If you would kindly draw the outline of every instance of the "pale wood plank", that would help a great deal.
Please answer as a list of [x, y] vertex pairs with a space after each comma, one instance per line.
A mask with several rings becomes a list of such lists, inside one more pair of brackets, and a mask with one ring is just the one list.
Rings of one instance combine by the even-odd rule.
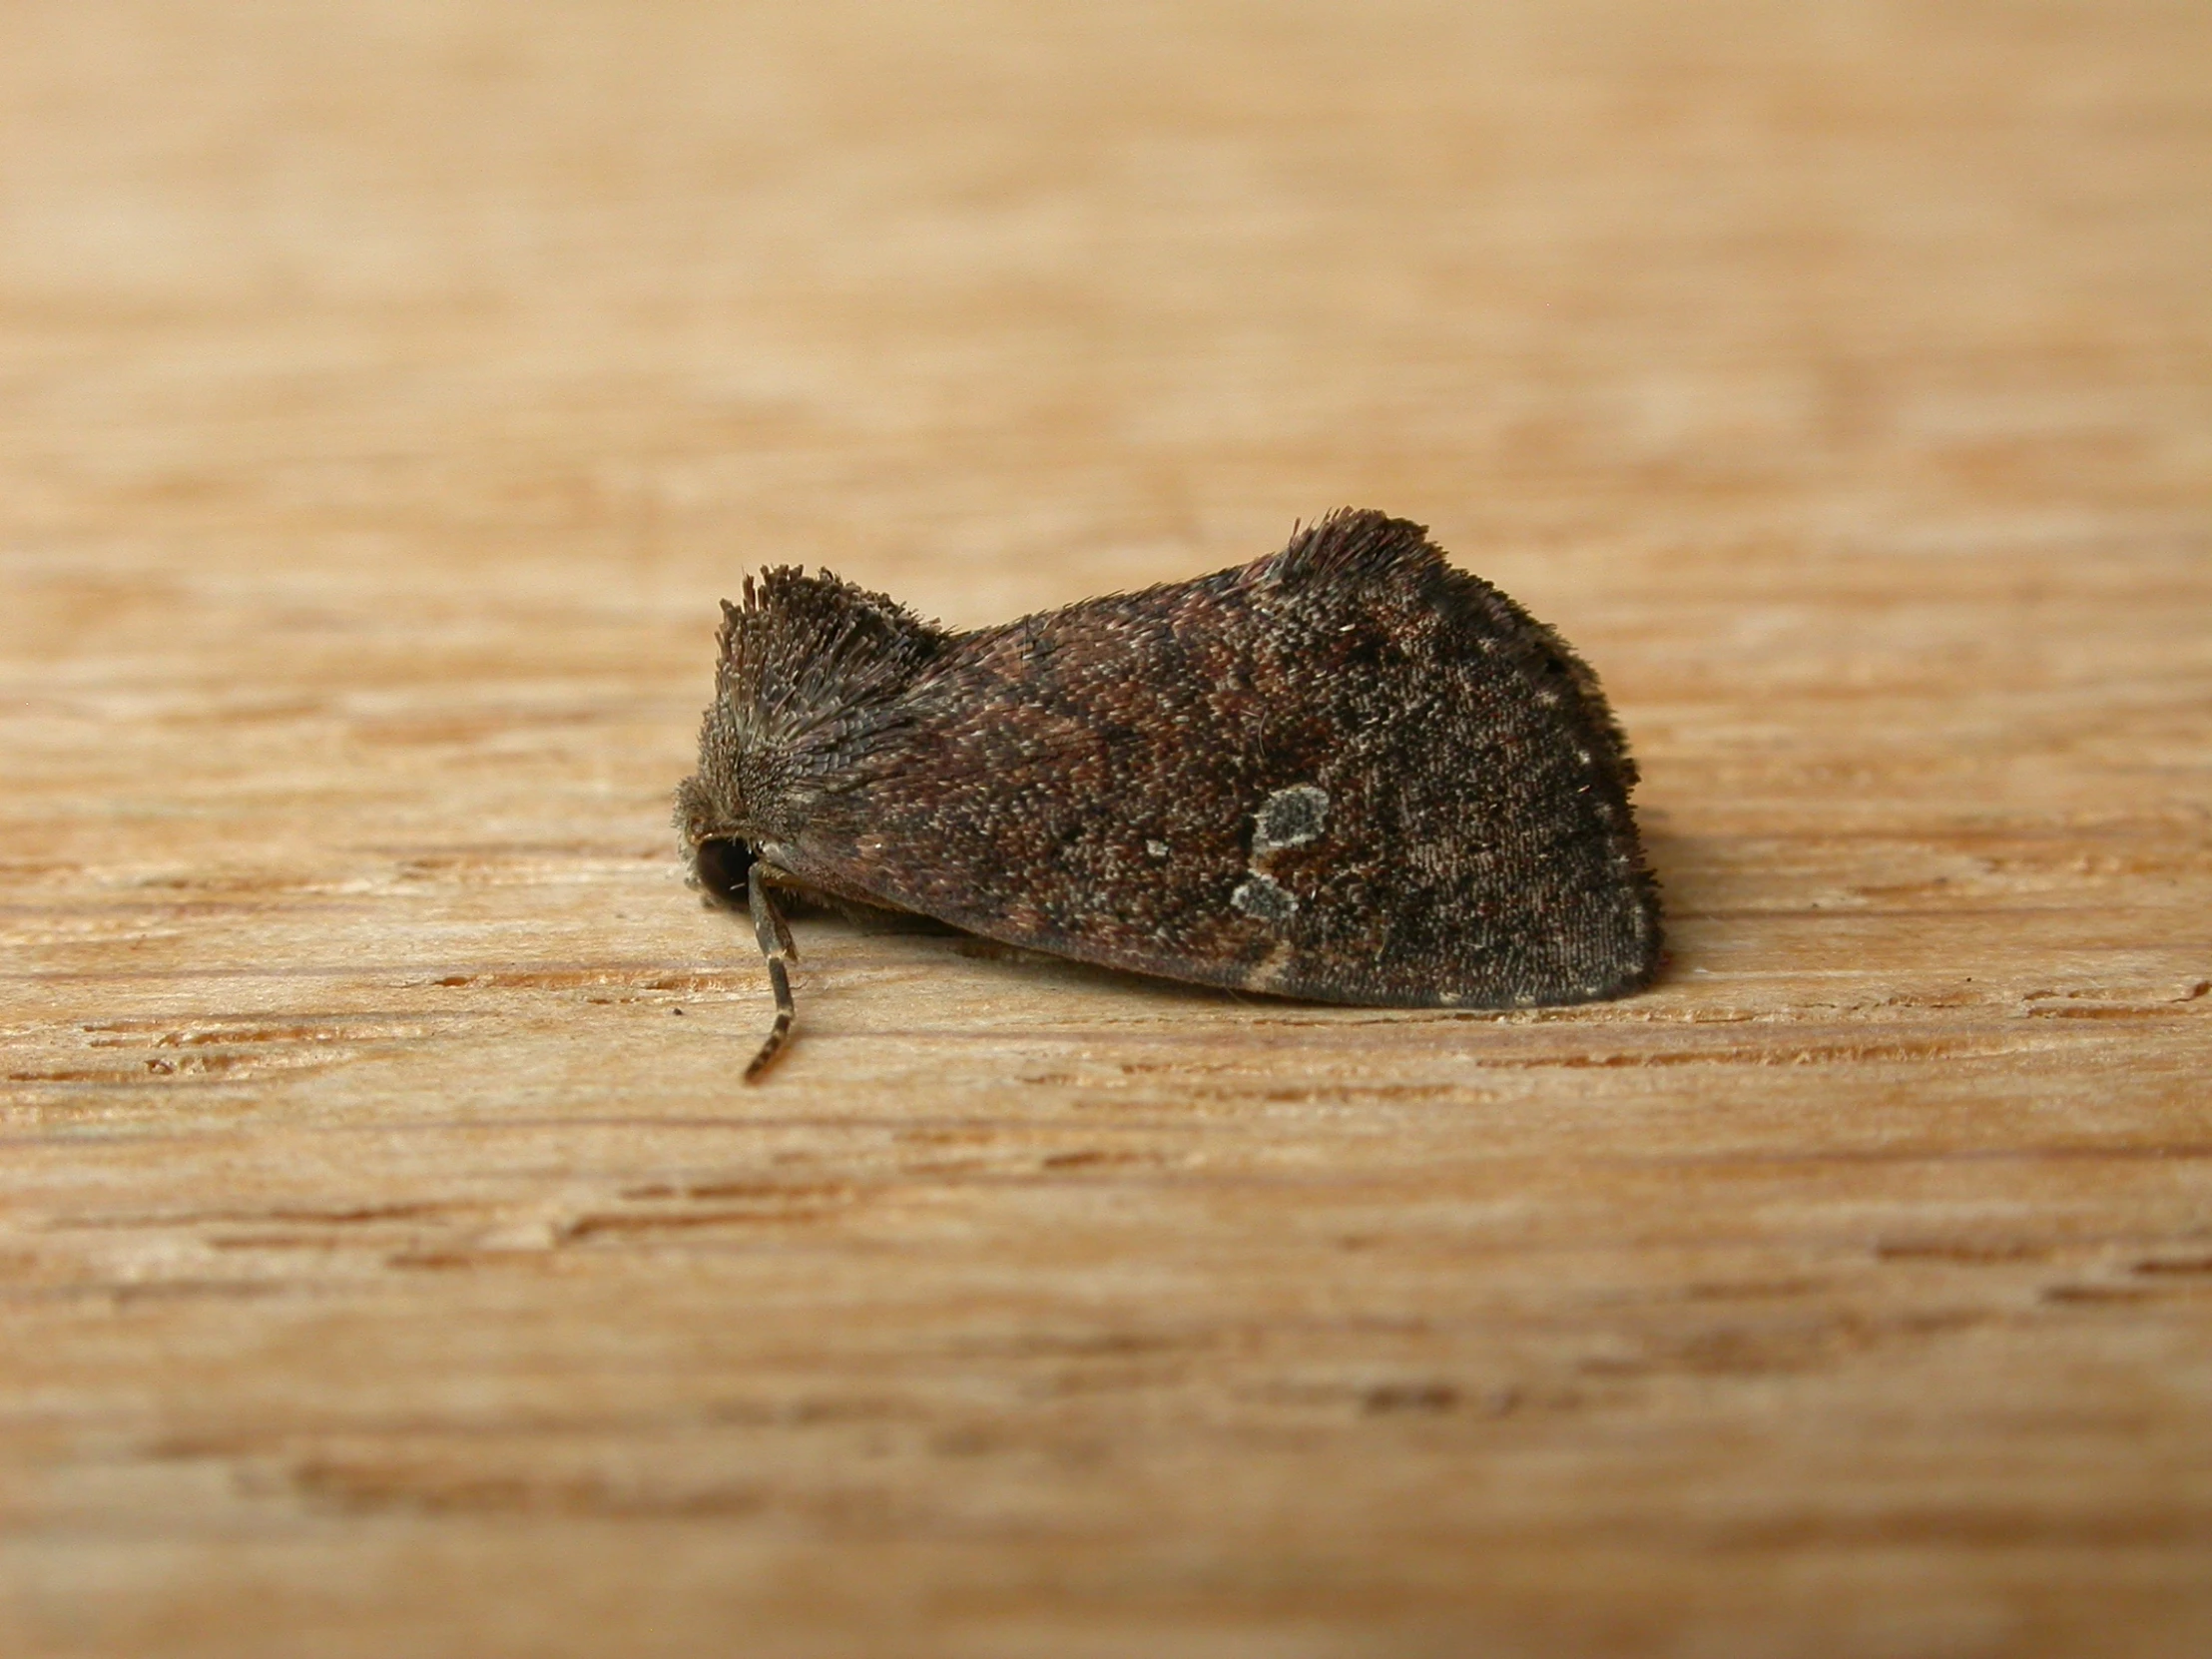
[[[577, 3], [528, 8], [19, 5], [0, 27], [0, 1647], [11, 1653], [2185, 1654], [2212, 1643], [2212, 14], [2195, 5], [925, 6], [711, 8]], [[825, 563], [962, 624], [1246, 559], [1340, 501], [1410, 513], [1599, 664], [1636, 743], [1676, 963], [1649, 996], [1514, 1018], [1385, 1015], [1243, 1000], [831, 922], [804, 926], [803, 1039], [773, 1087], [736, 1087], [767, 1002], [745, 932], [683, 892], [665, 820], [706, 691], [715, 601], [758, 561]]]

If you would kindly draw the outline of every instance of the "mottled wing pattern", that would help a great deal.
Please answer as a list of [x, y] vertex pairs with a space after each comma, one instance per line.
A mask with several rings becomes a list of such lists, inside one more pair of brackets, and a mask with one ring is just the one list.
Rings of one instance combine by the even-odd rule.
[[932, 644], [903, 690], [845, 736], [838, 789], [815, 803], [803, 832], [768, 856], [979, 934], [1112, 967], [1325, 1000], [1382, 1005], [1506, 1006], [1611, 997], [1646, 983], [1658, 963], [1658, 904], [1630, 817], [1631, 764], [1591, 674], [1558, 639], [1489, 585], [1447, 566], [1419, 526], [1374, 513], [1341, 513], [1301, 533], [1282, 554], [1214, 577], [1081, 604]]

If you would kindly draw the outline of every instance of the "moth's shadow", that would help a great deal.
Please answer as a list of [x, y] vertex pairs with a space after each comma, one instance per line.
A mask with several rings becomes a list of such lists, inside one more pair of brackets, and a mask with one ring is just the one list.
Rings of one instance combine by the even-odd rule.
[[1672, 922], [1678, 911], [1686, 914], [1712, 910], [1716, 903], [1717, 867], [1726, 861], [1717, 837], [1682, 834], [1653, 822], [1663, 816], [1647, 810], [1640, 830], [1648, 866], [1658, 879], [1661, 910], [1662, 948], [1658, 968], [1643, 990], [1673, 986], [1694, 967], [1711, 965], [1702, 958], [1696, 941]]

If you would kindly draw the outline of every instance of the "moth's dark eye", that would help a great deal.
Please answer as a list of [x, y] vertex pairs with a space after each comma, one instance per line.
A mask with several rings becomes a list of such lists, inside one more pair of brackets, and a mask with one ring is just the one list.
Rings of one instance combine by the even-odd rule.
[[701, 884], [712, 894], [723, 902], [742, 907], [747, 901], [747, 879], [755, 854], [747, 842], [735, 839], [709, 839], [698, 843], [695, 854], [696, 871]]

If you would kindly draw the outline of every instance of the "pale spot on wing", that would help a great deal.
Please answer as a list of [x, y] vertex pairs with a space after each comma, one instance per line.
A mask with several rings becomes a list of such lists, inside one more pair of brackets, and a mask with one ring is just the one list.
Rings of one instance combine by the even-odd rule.
[[1325, 791], [1311, 784], [1298, 784], [1272, 793], [1255, 816], [1252, 849], [1254, 856], [1280, 848], [1302, 844], [1320, 837], [1326, 828], [1330, 799]]
[[1274, 925], [1285, 923], [1298, 907], [1296, 898], [1266, 874], [1254, 873], [1239, 885], [1231, 895], [1231, 904], [1241, 912]]

